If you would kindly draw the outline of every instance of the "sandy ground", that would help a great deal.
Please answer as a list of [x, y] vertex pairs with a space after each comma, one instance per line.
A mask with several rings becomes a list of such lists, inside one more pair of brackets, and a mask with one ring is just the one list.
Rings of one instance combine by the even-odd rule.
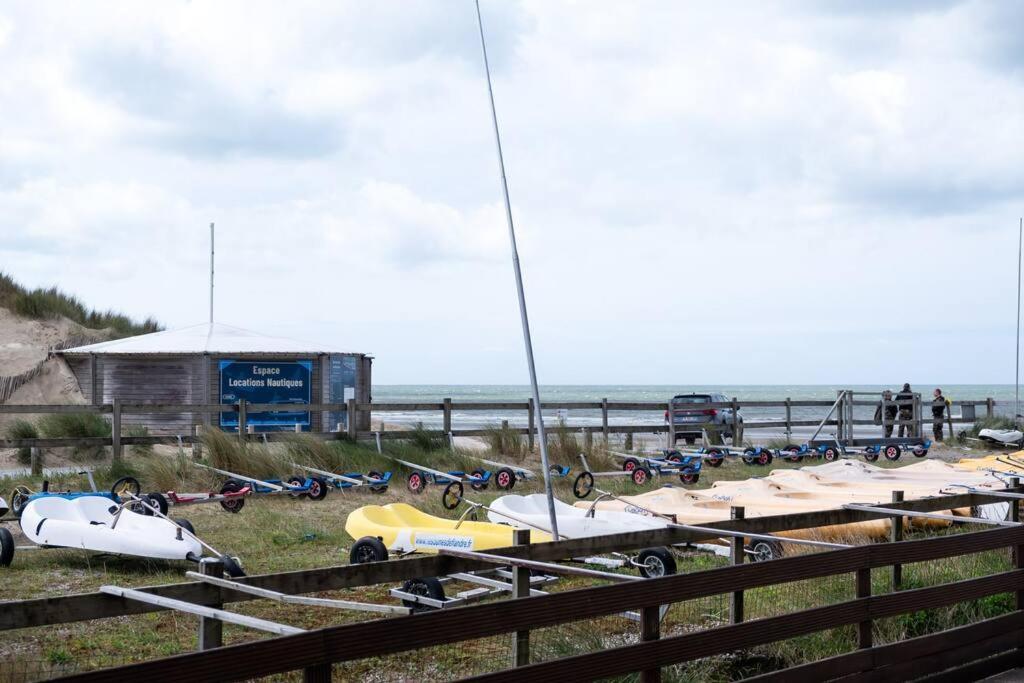
[[50, 348], [61, 342], [74, 337], [87, 337], [91, 339], [101, 340], [110, 337], [106, 331], [89, 330], [65, 318], [50, 320], [33, 320], [20, 317], [0, 306], [0, 375], [16, 375], [29, 370], [40, 361], [45, 359]]

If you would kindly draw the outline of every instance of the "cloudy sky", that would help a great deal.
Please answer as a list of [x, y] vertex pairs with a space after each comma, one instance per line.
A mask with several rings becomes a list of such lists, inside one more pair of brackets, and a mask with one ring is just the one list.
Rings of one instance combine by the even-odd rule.
[[[684, 383], [1013, 382], [1017, 219], [1024, 200], [1024, 2], [782, 2], [772, 3], [482, 1], [542, 383]], [[527, 379], [473, 4], [468, 0], [351, 2], [0, 3], [0, 267], [29, 286], [58, 285], [94, 306], [154, 316], [171, 328], [205, 321], [207, 314], [208, 223], [217, 222], [217, 320], [376, 355], [375, 380], [381, 383], [524, 383]]]

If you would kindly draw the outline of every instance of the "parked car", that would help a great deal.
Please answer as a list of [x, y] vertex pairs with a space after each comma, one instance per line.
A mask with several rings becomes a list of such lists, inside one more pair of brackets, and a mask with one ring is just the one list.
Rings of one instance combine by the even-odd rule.
[[[666, 423], [671, 418], [675, 427], [675, 439], [684, 438], [687, 444], [694, 444], [702, 435], [701, 430], [708, 427], [717, 428], [723, 437], [732, 438], [733, 415], [734, 411], [730, 408], [704, 408], [701, 404], [718, 403], [726, 403], [730, 400], [720, 393], [692, 393], [676, 395], [670, 401], [671, 411], [666, 411], [665, 416]], [[741, 425], [744, 420], [736, 408], [736, 422]]]

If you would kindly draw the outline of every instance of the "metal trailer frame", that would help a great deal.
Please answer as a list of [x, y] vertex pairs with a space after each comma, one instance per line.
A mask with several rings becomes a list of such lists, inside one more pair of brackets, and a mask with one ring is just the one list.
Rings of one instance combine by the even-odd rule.
[[910, 517], [941, 520], [956, 523], [968, 523], [983, 524], [995, 526], [1021, 526], [1022, 522], [1017, 522], [1005, 520], [995, 520], [976, 517], [950, 515], [939, 513], [912, 511], [873, 506], [865, 504], [847, 503], [842, 508], [866, 512], [876, 513], [882, 516], [889, 516]]
[[630, 471], [621, 470], [617, 471], [595, 472], [591, 470], [584, 454], [580, 452], [579, 456], [583, 465], [583, 471], [578, 474], [574, 482], [574, 487], [579, 480], [586, 475], [593, 477], [620, 477], [625, 476], [631, 479], [635, 484], [640, 485], [646, 484], [656, 474], [661, 474], [658, 470], [644, 465], [637, 467]]
[[[458, 581], [476, 585], [476, 588], [458, 592], [454, 597], [434, 598], [410, 592], [405, 587], [389, 589], [389, 595], [403, 601], [405, 607], [413, 612], [420, 611], [424, 608], [437, 609], [447, 609], [477, 602], [492, 596], [513, 591], [513, 572], [500, 568], [489, 570], [482, 570], [478, 572], [461, 572], [435, 578], [443, 586]], [[532, 587], [557, 581], [557, 577], [545, 575], [530, 576], [530, 596], [547, 595], [543, 592]], [[421, 606], [421, 610], [408, 606], [410, 605]]]
[[[424, 475], [431, 475], [433, 484], [437, 485], [437, 479], [441, 478], [450, 482], [461, 482], [470, 484], [474, 489], [487, 487], [493, 473], [486, 471], [483, 477], [465, 473], [459, 473], [445, 472], [424, 466], [389, 455], [384, 456], [412, 470], [410, 478], [415, 474], [419, 474], [423, 483], [418, 489], [414, 489], [410, 486], [407, 488], [416, 493], [421, 493], [425, 488], [426, 483], [431, 482], [430, 478]], [[515, 484], [515, 473], [510, 470], [511, 474], [510, 484], [507, 488], [499, 487], [509, 491]]]
[[[646, 455], [630, 454], [609, 450], [608, 454], [623, 460], [623, 471], [631, 473], [633, 468], [626, 469], [630, 460], [647, 463], [649, 469], [661, 476], [671, 474], [677, 474], [682, 484], [693, 484], [698, 481], [702, 467], [702, 458], [698, 456], [693, 456], [686, 454], [680, 454], [681, 457], [686, 458], [687, 462], [677, 462], [669, 459], [669, 455], [659, 458]], [[689, 461], [696, 458], [696, 464], [694, 467]], [[685, 480], [686, 475], [692, 477], [691, 481]]]
[[[292, 462], [293, 467], [322, 476], [332, 488], [343, 491], [349, 488], [369, 487], [371, 491], [382, 493], [386, 491], [390, 483], [391, 472], [382, 473], [383, 478], [379, 479], [371, 477], [367, 474], [360, 473], [357, 479], [346, 474], [332, 473], [328, 471]], [[349, 486], [336, 485], [338, 481]]]

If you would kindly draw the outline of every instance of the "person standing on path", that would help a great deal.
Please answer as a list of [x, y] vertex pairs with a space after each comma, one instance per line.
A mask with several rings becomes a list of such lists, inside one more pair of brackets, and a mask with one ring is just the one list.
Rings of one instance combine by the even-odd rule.
[[903, 438], [906, 430], [906, 435], [912, 438], [917, 436], [915, 426], [913, 423], [913, 404], [914, 396], [909, 383], [905, 383], [901, 391], [896, 396], [896, 400], [901, 403], [898, 407], [898, 411], [900, 422], [898, 433], [899, 438]]
[[936, 388], [933, 393], [932, 411], [933, 419], [933, 430], [934, 440], [938, 442], [943, 442], [943, 425], [945, 412], [949, 407], [949, 401], [944, 397], [940, 388]]
[[882, 394], [882, 400], [876, 409], [874, 420], [875, 424], [883, 425], [884, 438], [891, 438], [893, 433], [896, 418], [898, 411], [898, 407], [893, 402], [893, 393], [889, 390], [884, 390]]

